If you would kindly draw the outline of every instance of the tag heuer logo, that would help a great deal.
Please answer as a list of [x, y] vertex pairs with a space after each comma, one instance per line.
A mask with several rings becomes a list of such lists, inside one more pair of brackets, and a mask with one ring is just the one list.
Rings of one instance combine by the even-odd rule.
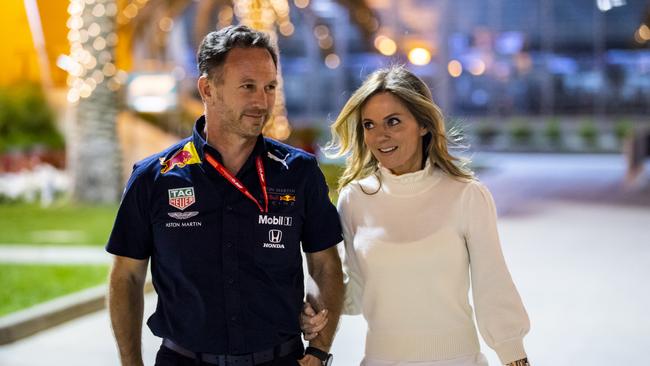
[[174, 207], [180, 210], [183, 210], [191, 205], [195, 202], [195, 198], [194, 191], [193, 187], [184, 187], [186, 188], [168, 189], [169, 200], [169, 204]]

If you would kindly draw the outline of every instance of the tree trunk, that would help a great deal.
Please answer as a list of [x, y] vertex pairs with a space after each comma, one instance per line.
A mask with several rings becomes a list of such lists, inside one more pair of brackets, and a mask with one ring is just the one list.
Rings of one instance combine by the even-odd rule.
[[[70, 0], [83, 8], [81, 15], [83, 22], [80, 31], [86, 30], [88, 37], [84, 43], [84, 36], [76, 45], [77, 50], [81, 44], [82, 49], [91, 55], [95, 61], [83, 63], [83, 57], [75, 57], [75, 43], [72, 44], [72, 54], [82, 67], [76, 78], [92, 88], [94, 79], [97, 85], [88, 92], [88, 87], [84, 87], [82, 83], [73, 84], [68, 98], [72, 102], [78, 99], [73, 119], [73, 139], [72, 150], [69, 157], [73, 175], [73, 199], [78, 202], [89, 203], [112, 203], [118, 201], [122, 192], [121, 156], [117, 139], [116, 120], [118, 111], [117, 86], [115, 78], [114, 57], [114, 47], [116, 42], [115, 27], [115, 18], [116, 0], [96, 0], [90, 5], [83, 1]], [[90, 29], [95, 22], [101, 29], [94, 37]], [[102, 5], [106, 11], [102, 12], [94, 8]]]

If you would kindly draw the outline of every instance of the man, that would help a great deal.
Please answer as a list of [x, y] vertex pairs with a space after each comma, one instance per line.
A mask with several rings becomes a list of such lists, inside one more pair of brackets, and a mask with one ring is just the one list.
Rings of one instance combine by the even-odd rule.
[[[257, 365], [323, 365], [332, 360], [329, 352], [341, 306], [343, 289], [341, 266], [335, 246], [341, 239], [340, 223], [335, 209], [328, 199], [326, 182], [312, 155], [262, 136], [261, 132], [274, 106], [277, 81], [277, 54], [266, 35], [243, 26], [232, 26], [209, 34], [204, 39], [197, 54], [199, 73], [198, 88], [204, 104], [204, 116], [198, 119], [192, 136], [162, 152], [137, 163], [126, 189], [107, 248], [116, 257], [110, 277], [109, 307], [113, 329], [123, 365], [141, 365], [141, 331], [143, 312], [143, 286], [150, 257], [154, 288], [158, 294], [157, 309], [147, 322], [154, 334], [164, 339], [156, 359], [156, 365], [189, 365], [202, 364], [250, 366]], [[304, 357], [298, 322], [304, 295], [301, 244], [319, 294], [312, 302], [317, 304], [317, 310], [328, 308], [330, 320], [310, 344]]]

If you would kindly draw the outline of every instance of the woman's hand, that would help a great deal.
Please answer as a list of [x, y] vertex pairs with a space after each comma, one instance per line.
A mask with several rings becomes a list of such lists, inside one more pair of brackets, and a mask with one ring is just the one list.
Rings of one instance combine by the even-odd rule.
[[304, 339], [308, 341], [313, 339], [318, 336], [318, 332], [322, 330], [326, 325], [328, 321], [327, 317], [328, 313], [327, 309], [323, 309], [317, 314], [309, 302], [305, 302], [303, 306], [303, 310], [300, 316], [300, 326], [302, 331], [304, 335]]

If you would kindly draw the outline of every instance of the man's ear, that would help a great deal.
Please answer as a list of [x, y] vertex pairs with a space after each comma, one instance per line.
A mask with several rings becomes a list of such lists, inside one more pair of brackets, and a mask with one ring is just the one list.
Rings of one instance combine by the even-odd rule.
[[197, 89], [198, 89], [202, 99], [204, 103], [205, 103], [211, 98], [214, 91], [211, 86], [209, 81], [209, 77], [206, 75], [200, 76], [197, 82]]

